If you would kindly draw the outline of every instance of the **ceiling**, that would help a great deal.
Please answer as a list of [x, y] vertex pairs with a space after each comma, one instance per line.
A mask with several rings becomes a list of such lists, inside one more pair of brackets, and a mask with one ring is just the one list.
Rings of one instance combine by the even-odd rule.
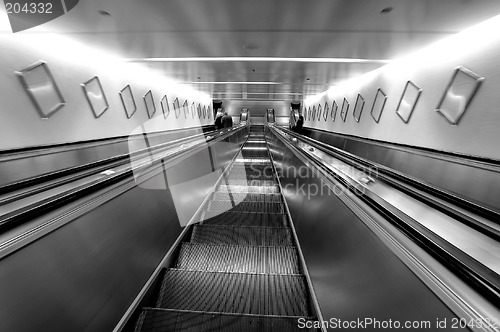
[[[397, 58], [496, 15], [500, 14], [500, 1], [495, 0], [260, 0], [81, 0], [79, 4], [68, 13], [43, 26], [49, 31], [64, 34], [97, 48], [108, 49], [124, 58], [145, 63], [168, 77], [211, 94], [214, 99], [293, 100], [301, 100], [307, 96], [321, 92], [345, 79], [359, 75], [383, 65], [379, 60], [388, 60]], [[250, 57], [267, 57], [283, 59], [262, 59], [255, 61]], [[150, 58], [176, 58], [152, 62]], [[389, 13], [381, 13], [383, 8], [393, 7]], [[356, 59], [348, 63], [342, 58]]]

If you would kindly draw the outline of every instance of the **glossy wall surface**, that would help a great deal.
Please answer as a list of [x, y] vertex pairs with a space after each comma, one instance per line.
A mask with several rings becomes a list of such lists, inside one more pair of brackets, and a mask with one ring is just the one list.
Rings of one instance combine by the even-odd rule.
[[[378, 69], [341, 83], [322, 94], [306, 99], [302, 110], [320, 106], [324, 109], [327, 102], [331, 111], [334, 101], [338, 106], [335, 118], [329, 111], [328, 116], [314, 119], [306, 115], [305, 126], [337, 133], [395, 143], [499, 160], [500, 152], [498, 145], [500, 138], [500, 114], [498, 110], [500, 102], [500, 35], [496, 33], [500, 26], [500, 16], [497, 16], [474, 27], [448, 37], [443, 40], [412, 54], [408, 54]], [[397, 113], [408, 80], [422, 90], [406, 123]], [[473, 78], [462, 82], [462, 87], [448, 88], [457, 67], [463, 67], [483, 78], [475, 93], [471, 93]], [[453, 110], [466, 110], [456, 123], [451, 122], [436, 110], [440, 108], [440, 100], [447, 95], [453, 102]], [[383, 110], [378, 121], [372, 117], [371, 111], [379, 88], [387, 95]], [[364, 98], [364, 105], [357, 122], [353, 114], [359, 94]], [[344, 122], [339, 115], [344, 99], [350, 104]], [[408, 103], [406, 98], [404, 104], [408, 106], [414, 103]], [[470, 92], [473, 98], [466, 98]]]
[[[111, 52], [86, 45], [62, 34], [43, 33], [43, 28], [39, 27], [26, 34], [17, 34], [5, 33], [0, 36], [0, 60], [2, 64], [0, 68], [0, 151], [9, 149], [30, 147], [130, 135], [139, 132], [148, 133], [208, 125], [213, 123], [213, 117], [203, 116], [191, 111], [191, 105], [211, 106], [212, 101], [209, 95], [173, 82], [170, 78], [162, 76], [145, 65], [126, 63], [116, 54]], [[21, 82], [19, 74], [40, 60], [45, 62], [64, 101], [62, 107], [47, 119], [42, 119], [35, 104]], [[82, 84], [97, 76], [102, 86], [103, 94], [85, 94]], [[109, 106], [103, 113], [96, 117], [87, 99], [100, 100], [104, 96]], [[46, 96], [43, 91], [51, 91], [47, 80], [42, 75], [30, 91], [39, 95]], [[126, 111], [119, 92], [129, 85], [135, 106], [130, 105], [130, 112]], [[153, 109], [148, 109], [144, 97], [151, 92]], [[189, 105], [187, 109], [182, 108], [185, 102]], [[163, 96], [167, 98], [162, 105]]]

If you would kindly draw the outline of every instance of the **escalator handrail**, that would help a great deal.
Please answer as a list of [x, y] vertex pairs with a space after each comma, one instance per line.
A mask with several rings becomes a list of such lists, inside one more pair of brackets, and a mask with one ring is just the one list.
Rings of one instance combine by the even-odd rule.
[[[181, 144], [199, 138], [214, 135], [218, 135], [219, 130], [197, 134], [190, 136], [159, 144], [153, 146], [128, 153], [122, 154], [81, 165], [70, 167], [39, 175], [27, 178], [0, 186], [0, 196], [12, 192], [17, 191], [59, 179], [63, 177], [74, 176], [79, 173], [94, 169], [100, 170], [105, 169], [117, 162], [127, 162], [132, 157], [136, 157], [146, 153], [154, 152], [160, 149], [169, 148], [175, 145]], [[4, 204], [3, 199], [0, 204]], [[60, 184], [67, 183], [67, 181], [62, 183]], [[81, 178], [80, 176], [75, 179]]]
[[[338, 148], [305, 136], [297, 134], [285, 128], [279, 128], [284, 132], [289, 135], [306, 142], [318, 149], [354, 167], [363, 171], [377, 169], [377, 171], [386, 182], [397, 189], [425, 203], [483, 233], [500, 240], [500, 232], [488, 226], [483, 223], [465, 215], [454, 209], [439, 203], [433, 197], [441, 199], [448, 203], [459, 207], [499, 225], [500, 225], [500, 213], [488, 208], [423, 182], [385, 166], [378, 164], [344, 151]], [[411, 187], [424, 192], [426, 195], [421, 194]]]
[[[29, 205], [18, 209], [4, 215], [0, 216], [0, 233], [21, 225], [46, 212], [54, 210], [76, 200], [84, 197], [118, 182], [128, 177], [132, 181], [131, 177], [134, 173], [150, 166], [164, 160], [162, 157], [158, 157], [148, 165], [131, 166], [127, 169], [123, 171], [83, 185], [79, 187], [69, 189], [52, 197], [47, 197]], [[219, 136], [209, 139], [209, 144], [212, 144], [225, 138], [243, 129], [243, 127], [235, 127], [234, 130], [219, 131]], [[169, 159], [177, 158], [189, 153], [204, 144], [201, 142], [197, 144], [168, 155]]]

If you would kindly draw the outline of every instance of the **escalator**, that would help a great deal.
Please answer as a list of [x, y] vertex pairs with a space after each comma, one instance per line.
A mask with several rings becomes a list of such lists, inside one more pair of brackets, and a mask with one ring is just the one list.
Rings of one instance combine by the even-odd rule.
[[317, 320], [318, 315], [311, 299], [311, 290], [306, 278], [294, 235], [266, 143], [263, 126], [252, 126], [250, 133], [239, 154], [223, 175], [200, 215], [199, 223], [195, 223], [188, 239], [182, 243], [175, 263], [165, 270], [155, 296], [154, 305], [143, 307], [135, 325], [135, 331], [281, 331], [308, 330], [299, 327], [298, 320]]

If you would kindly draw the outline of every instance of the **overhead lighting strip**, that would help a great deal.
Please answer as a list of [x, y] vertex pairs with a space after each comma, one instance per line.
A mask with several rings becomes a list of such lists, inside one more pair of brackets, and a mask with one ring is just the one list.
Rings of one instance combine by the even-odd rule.
[[375, 63], [386, 64], [391, 62], [391, 60], [381, 59], [367, 59], [345, 58], [321, 58], [317, 57], [305, 58], [281, 57], [173, 57], [163, 58], [160, 57], [156, 58], [125, 58], [124, 61], [129, 62], [232, 62], [236, 61], [241, 62], [293, 62], [316, 63]]

